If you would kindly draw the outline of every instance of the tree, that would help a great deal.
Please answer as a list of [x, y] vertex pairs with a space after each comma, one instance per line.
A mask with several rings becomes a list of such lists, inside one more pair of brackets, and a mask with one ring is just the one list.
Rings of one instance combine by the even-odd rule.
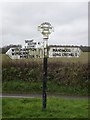
[[11, 45], [13, 44], [6, 46], [2, 47], [2, 54], [5, 54], [11, 47], [20, 48], [23, 46], [21, 45]]

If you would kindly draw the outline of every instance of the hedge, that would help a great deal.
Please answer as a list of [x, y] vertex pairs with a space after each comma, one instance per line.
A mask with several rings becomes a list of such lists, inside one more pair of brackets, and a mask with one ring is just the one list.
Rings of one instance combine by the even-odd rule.
[[[69, 86], [78, 87], [88, 87], [89, 72], [89, 64], [87, 63], [84, 64], [79, 62], [78, 63], [74, 63], [66, 62], [68, 63], [58, 62], [60, 61], [56, 62], [57, 61], [51, 62], [49, 60], [48, 65], [48, 78], [47, 76], [48, 81], [50, 81], [57, 84]], [[15, 80], [23, 81], [27, 81], [31, 82], [33, 81], [37, 82], [42, 81], [43, 71], [43, 66], [42, 62], [38, 61], [40, 62], [33, 61], [32, 63], [32, 61], [20, 60], [13, 60], [6, 62], [2, 62], [2, 82], [9, 81], [17, 81]]]

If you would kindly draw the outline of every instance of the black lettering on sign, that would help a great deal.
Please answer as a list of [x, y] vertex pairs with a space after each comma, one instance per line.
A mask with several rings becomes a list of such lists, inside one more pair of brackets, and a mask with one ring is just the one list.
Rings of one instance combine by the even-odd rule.
[[69, 53], [62, 53], [62, 56], [69, 56]]
[[74, 54], [72, 53], [70, 54], [68, 55], [70, 56], [74, 56]]
[[75, 56], [77, 56], [77, 53], [75, 53]]
[[61, 56], [61, 53], [53, 53], [53, 56]]
[[55, 48], [57, 49], [53, 49], [53, 52], [71, 52], [71, 49], [63, 49]]

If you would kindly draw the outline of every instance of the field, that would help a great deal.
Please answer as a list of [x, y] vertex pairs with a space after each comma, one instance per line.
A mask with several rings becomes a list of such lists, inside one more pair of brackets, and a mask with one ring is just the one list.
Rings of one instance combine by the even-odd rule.
[[[82, 53], [80, 57], [81, 58], [57, 58], [53, 59], [49, 58], [48, 61], [48, 67], [47, 88], [47, 92], [51, 93], [66, 94], [85, 95], [89, 94], [88, 93], [88, 79], [87, 81], [88, 75], [88, 53]], [[42, 91], [42, 82], [43, 70], [42, 68], [43, 64], [42, 59], [29, 59], [11, 60], [6, 54], [2, 55], [2, 92], [5, 93], [41, 93]]]
[[[75, 57], [71, 58], [62, 58], [64, 57], [60, 58], [49, 58], [49, 62], [55, 62], [53, 61], [59, 62], [57, 61], [62, 62], [77, 62], [84, 63], [88, 63], [89, 59], [88, 55], [89, 57], [90, 53], [89, 51], [89, 53], [87, 52], [81, 52], [81, 53], [80, 57], [76, 58]], [[4, 62], [11, 61], [11, 57], [10, 59], [7, 55], [4, 54], [0, 56], [2, 56], [2, 61]], [[35, 59], [31, 58], [33, 59], [23, 59], [23, 60], [28, 62], [29, 61], [34, 61], [32, 60], [39, 62], [41, 62], [42, 59]], [[16, 61], [15, 59], [14, 61]], [[21, 59], [21, 61], [22, 61], [22, 60]]]
[[22, 98], [24, 99], [20, 98], [3, 98], [3, 109], [2, 107], [3, 113], [3, 118], [25, 118], [23, 119], [28, 118], [88, 118], [88, 100], [84, 99], [70, 99], [72, 100], [66, 99], [52, 98], [48, 98], [47, 101], [47, 108], [46, 110], [42, 110], [42, 102], [40, 98]]
[[[15, 118], [20, 118], [24, 120], [25, 120], [25, 118], [72, 118], [88, 118], [88, 100], [86, 99], [64, 99], [52, 97], [48, 97], [47, 102], [47, 108], [44, 112], [42, 109], [42, 99], [38, 98], [3, 98], [2, 100], [2, 104], [3, 120], [4, 120], [4, 118]], [[55, 59], [49, 58], [48, 61], [48, 71], [47, 90], [47, 96], [48, 94], [65, 95], [70, 95], [87, 96], [88, 94], [88, 53], [82, 53], [80, 57], [78, 58], [53, 58]], [[31, 59], [11, 60], [8, 56], [4, 55], [0, 55], [2, 56], [2, 92], [5, 93], [10, 93], [31, 94], [42, 94], [42, 78], [43, 72], [42, 68], [43, 64], [42, 59]]]

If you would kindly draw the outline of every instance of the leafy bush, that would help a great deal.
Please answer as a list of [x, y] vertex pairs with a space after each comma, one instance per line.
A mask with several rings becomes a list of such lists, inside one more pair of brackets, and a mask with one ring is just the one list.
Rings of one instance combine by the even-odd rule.
[[[84, 87], [88, 87], [89, 71], [89, 64], [85, 63], [79, 63], [81, 62], [75, 63], [71, 63], [69, 62], [65, 63], [57, 61], [56, 63], [56, 61], [50, 62], [49, 60], [48, 65], [48, 78], [47, 76], [49, 82], [55, 83], [59, 85], [62, 85], [75, 87], [79, 87], [83, 88]], [[42, 64], [43, 63], [39, 61], [39, 62], [27, 60], [28, 61], [24, 60], [9, 60], [11, 61], [3, 62], [2, 63], [2, 80], [3, 82], [8, 81], [13, 81], [17, 80], [21, 81], [38, 82], [42, 81], [43, 71]]]

